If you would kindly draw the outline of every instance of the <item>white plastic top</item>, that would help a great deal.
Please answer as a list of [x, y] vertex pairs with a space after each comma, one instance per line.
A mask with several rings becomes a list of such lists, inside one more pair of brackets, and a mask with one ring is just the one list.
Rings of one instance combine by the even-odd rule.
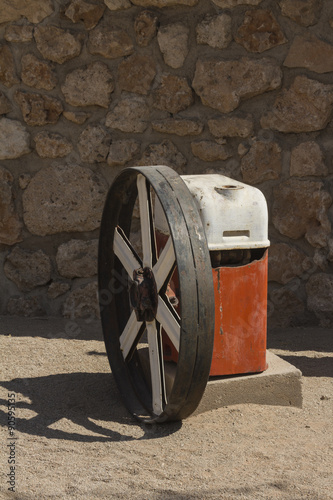
[[268, 213], [266, 201], [262, 192], [258, 189], [218, 174], [210, 174], [206, 175], [189, 175], [181, 176], [196, 201], [206, 234], [209, 250], [247, 249], [254, 248], [264, 248], [270, 245], [268, 238]]

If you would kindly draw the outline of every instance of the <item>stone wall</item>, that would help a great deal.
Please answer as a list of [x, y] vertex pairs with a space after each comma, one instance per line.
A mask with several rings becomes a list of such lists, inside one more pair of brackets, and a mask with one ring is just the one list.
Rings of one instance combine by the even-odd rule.
[[333, 324], [332, 158], [333, 56], [333, 2], [329, 0], [184, 0], [177, 2], [170, 0], [18, 0], [14, 2], [0, 1], [0, 313], [24, 315], [62, 315], [72, 318], [97, 314], [96, 287], [97, 240], [101, 212], [108, 186], [124, 166], [166, 164], [183, 173], [222, 173], [260, 188], [267, 197], [270, 215], [269, 321], [271, 325]]

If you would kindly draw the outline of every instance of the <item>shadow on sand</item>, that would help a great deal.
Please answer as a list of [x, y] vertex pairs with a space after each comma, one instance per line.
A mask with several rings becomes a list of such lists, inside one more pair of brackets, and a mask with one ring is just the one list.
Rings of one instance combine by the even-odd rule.
[[[1, 386], [5, 388], [8, 393], [22, 394], [25, 398], [29, 398], [31, 403], [18, 400], [16, 404], [16, 429], [21, 432], [53, 439], [62, 439], [86, 442], [126, 441], [140, 439], [153, 439], [167, 436], [179, 430], [182, 424], [178, 422], [162, 425], [139, 423], [128, 413], [123, 404], [112, 376], [110, 373], [66, 373], [42, 377], [30, 378], [18, 378], [8, 382], [0, 382]], [[115, 423], [115, 428], [120, 429], [120, 424], [140, 426], [144, 434], [138, 438], [110, 429], [110, 422]], [[83, 428], [82, 434], [49, 427], [62, 419], [66, 419]], [[34, 411], [37, 415], [30, 418], [20, 418], [20, 410], [24, 408]], [[1, 425], [7, 426], [7, 413], [0, 410], [0, 421]], [[0, 400], [1, 405], [7, 406], [7, 401]], [[90, 431], [94, 435], [89, 435]]]

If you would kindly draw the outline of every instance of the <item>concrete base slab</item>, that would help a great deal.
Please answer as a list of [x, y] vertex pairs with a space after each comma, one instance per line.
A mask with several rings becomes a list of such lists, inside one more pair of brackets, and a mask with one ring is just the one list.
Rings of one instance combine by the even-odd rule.
[[301, 379], [302, 375], [301, 371], [271, 352], [267, 350], [267, 357], [268, 369], [262, 373], [223, 377], [211, 379], [208, 382], [202, 399], [194, 415], [222, 407], [238, 404], [244, 404], [248, 403], [265, 405], [292, 406], [302, 408], [302, 384]]

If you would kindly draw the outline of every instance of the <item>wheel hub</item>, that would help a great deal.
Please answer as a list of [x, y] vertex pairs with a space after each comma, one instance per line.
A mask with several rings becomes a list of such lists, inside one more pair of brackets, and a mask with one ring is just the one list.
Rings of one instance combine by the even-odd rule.
[[130, 302], [135, 312], [138, 321], [153, 321], [156, 316], [158, 303], [158, 296], [156, 284], [153, 272], [148, 266], [144, 268], [140, 268], [133, 271], [133, 280], [130, 289]]

